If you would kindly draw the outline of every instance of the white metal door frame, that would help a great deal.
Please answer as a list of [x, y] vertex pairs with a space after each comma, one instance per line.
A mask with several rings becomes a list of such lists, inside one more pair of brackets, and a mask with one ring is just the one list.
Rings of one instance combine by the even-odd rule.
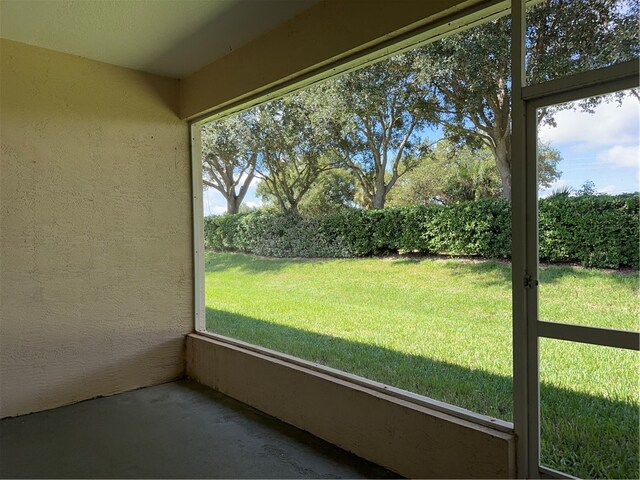
[[518, 478], [573, 477], [540, 465], [539, 337], [543, 337], [640, 351], [640, 333], [540, 321], [538, 306], [539, 295], [538, 284], [538, 236], [537, 133], [536, 109], [543, 107], [638, 87], [640, 75], [638, 60], [577, 74], [531, 86], [526, 86], [525, 63], [525, 33], [526, 29], [525, 0], [512, 0], [512, 221], [513, 233], [512, 242], [513, 350], [514, 428], [518, 438], [517, 463]]
[[205, 285], [205, 270], [203, 192], [202, 161], [201, 122], [195, 122], [190, 125], [191, 155], [192, 179], [192, 202], [193, 224], [193, 239], [194, 253], [193, 257], [194, 265], [194, 302], [195, 332], [204, 332], [206, 328]]

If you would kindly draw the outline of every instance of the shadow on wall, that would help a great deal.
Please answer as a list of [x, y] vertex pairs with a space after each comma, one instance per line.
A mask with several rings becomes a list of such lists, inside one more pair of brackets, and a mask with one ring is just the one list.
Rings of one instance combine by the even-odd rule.
[[[207, 307], [207, 330], [216, 333], [285, 353], [466, 408], [499, 418], [512, 420], [512, 379], [480, 370], [470, 369], [425, 357], [398, 352], [372, 344], [365, 344], [285, 326], [258, 319]], [[542, 456], [544, 464], [583, 477], [637, 478], [640, 458], [638, 449], [640, 416], [637, 405], [568, 390], [543, 383], [541, 387], [542, 433]]]
[[[253, 27], [256, 39], [282, 24], [283, 20], [269, 3], [257, 1], [251, 4], [249, 13], [246, 5], [240, 2], [213, 2], [210, 7], [202, 11], [203, 17], [210, 19], [194, 31], [186, 32], [186, 34], [144, 65], [143, 70], [155, 72], [162, 76], [184, 78], [204, 68], [213, 62], [243, 47], [252, 41], [247, 42], [242, 30], [237, 28], [240, 24], [247, 24], [247, 13], [251, 14], [255, 21]], [[288, 6], [290, 14], [295, 15], [308, 8], [315, 2], [311, 0], [299, 0]], [[197, 48], [201, 45], [207, 45], [206, 49]], [[255, 70], [255, 64], [248, 67]], [[222, 37], [227, 40], [221, 42]]]
[[[184, 377], [185, 361], [185, 336], [176, 334], [175, 338], [168, 340], [159, 335], [156, 343], [145, 344], [143, 334], [138, 334], [137, 345], [130, 345], [136, 340], [120, 337], [120, 346], [115, 339], [103, 337], [103, 348], [96, 347], [93, 343], [88, 345], [83, 337], [72, 339], [61, 350], [73, 351], [74, 361], [66, 361], [64, 365], [56, 364], [56, 359], [49, 356], [47, 366], [38, 368], [36, 373], [27, 378], [19, 385], [13, 383], [0, 381], [0, 388], [2, 392], [0, 418], [12, 417], [55, 408], [94, 398], [112, 395], [144, 387], [173, 381]], [[19, 352], [14, 354], [25, 362], [29, 361], [28, 354]], [[98, 357], [100, 366], [94, 367], [96, 362], [86, 361], [93, 356]], [[72, 345], [80, 345], [76, 351]], [[34, 350], [31, 345], [27, 349]]]

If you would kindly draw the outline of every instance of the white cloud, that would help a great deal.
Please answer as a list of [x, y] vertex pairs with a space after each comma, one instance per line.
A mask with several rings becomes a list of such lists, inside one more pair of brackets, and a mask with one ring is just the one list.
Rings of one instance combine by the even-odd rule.
[[567, 181], [563, 179], [559, 179], [552, 183], [550, 187], [548, 187], [552, 190], [554, 190], [566, 187], [568, 186], [568, 182]]
[[580, 110], [565, 110], [558, 112], [555, 116], [557, 127], [546, 125], [540, 127], [539, 136], [543, 141], [552, 143], [555, 147], [565, 144], [574, 144], [579, 143], [589, 147], [616, 145], [622, 145], [637, 142], [640, 112], [640, 108], [637, 98], [630, 96], [626, 96], [620, 105], [615, 101], [599, 104], [595, 109], [595, 113], [587, 113]]
[[552, 194], [555, 191], [569, 186], [568, 182], [563, 179], [558, 179], [547, 188], [541, 189], [540, 188], [539, 195], [540, 198], [545, 198]]
[[617, 186], [613, 185], [608, 185], [604, 187], [599, 189], [598, 188], [598, 193], [603, 194], [614, 194], [619, 193], [620, 189]]
[[597, 154], [596, 159], [602, 163], [617, 167], [640, 167], [640, 149], [638, 145], [623, 146], [619, 145], [615, 145]]

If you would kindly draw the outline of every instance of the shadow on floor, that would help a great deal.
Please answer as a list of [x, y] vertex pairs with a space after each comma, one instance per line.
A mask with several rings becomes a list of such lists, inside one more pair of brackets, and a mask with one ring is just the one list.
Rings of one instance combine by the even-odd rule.
[[0, 478], [399, 478], [396, 474], [368, 462], [295, 427], [290, 426], [197, 383], [183, 380], [80, 403], [47, 411], [0, 421]]

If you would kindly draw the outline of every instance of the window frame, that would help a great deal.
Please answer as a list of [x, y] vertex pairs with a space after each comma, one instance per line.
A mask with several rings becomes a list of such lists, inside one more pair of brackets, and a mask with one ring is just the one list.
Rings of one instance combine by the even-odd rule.
[[[544, 322], [538, 319], [538, 217], [535, 109], [541, 106], [637, 87], [640, 74], [637, 60], [532, 85], [526, 85], [525, 58], [526, 4], [532, 0], [481, 2], [448, 18], [403, 33], [362, 51], [275, 85], [233, 100], [190, 122], [192, 181], [194, 270], [194, 324], [196, 333], [211, 338], [378, 391], [444, 413], [516, 435], [518, 439], [516, 458], [518, 478], [574, 478], [569, 475], [540, 465], [538, 354], [540, 337], [551, 338], [639, 350], [640, 333]], [[512, 282], [513, 374], [512, 378], [514, 423], [493, 418], [295, 357], [206, 331], [204, 222], [202, 186], [201, 127], [204, 123], [233, 114], [333, 77], [381, 60], [509, 13], [512, 17], [512, 96]]]
[[533, 85], [527, 85], [525, 67], [526, 0], [512, 0], [512, 158], [521, 160], [512, 164], [512, 221], [513, 233], [512, 254], [513, 336], [514, 372], [513, 377], [514, 399], [514, 427], [518, 438], [517, 455], [518, 476], [524, 478], [575, 478], [565, 473], [540, 465], [540, 399], [539, 376], [539, 338], [549, 338], [640, 351], [640, 333], [587, 326], [548, 322], [539, 320], [539, 260], [537, 156], [537, 131], [536, 110], [542, 107], [639, 87], [640, 72], [638, 59], [576, 74]]
[[206, 331], [205, 262], [202, 165], [201, 127], [205, 124], [234, 114], [303, 89], [322, 81], [341, 75], [438, 40], [442, 38], [509, 14], [509, 2], [504, 0], [477, 1], [471, 6], [439, 20], [404, 32], [397, 36], [385, 40], [358, 53], [322, 67], [317, 71], [302, 73], [294, 79], [285, 81], [273, 87], [253, 93], [223, 105], [209, 113], [190, 121], [192, 191], [194, 274], [194, 329], [197, 334], [319, 372], [350, 383], [356, 387], [360, 386], [389, 395], [401, 400], [507, 433], [514, 434], [514, 423], [495, 418], [352, 374], [239, 340]]

